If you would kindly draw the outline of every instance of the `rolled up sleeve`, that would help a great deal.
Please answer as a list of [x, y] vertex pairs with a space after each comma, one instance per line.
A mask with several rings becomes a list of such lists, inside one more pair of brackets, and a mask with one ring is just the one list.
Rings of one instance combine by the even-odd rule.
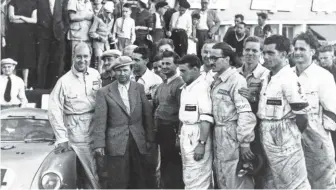
[[202, 87], [200, 91], [196, 93], [199, 93], [198, 99], [199, 111], [200, 116], [199, 120], [202, 121], [206, 121], [212, 124], [214, 123], [214, 120], [212, 110], [212, 101], [210, 95], [210, 87], [207, 87], [205, 83], [204, 86], [205, 87]]
[[241, 147], [249, 147], [251, 142], [255, 139], [254, 129], [256, 125], [256, 118], [252, 111], [251, 107], [247, 99], [242, 96], [238, 93], [238, 89], [245, 88], [247, 87], [246, 81], [243, 79], [238, 81], [237, 85], [234, 87], [233, 92], [233, 99], [237, 112], [238, 116], [237, 125], [238, 123], [236, 134], [237, 132], [237, 139], [240, 144]]
[[56, 144], [62, 143], [68, 141], [68, 132], [64, 122], [63, 116], [64, 102], [65, 101], [64, 96], [64, 91], [63, 87], [62, 82], [60, 79], [55, 86], [49, 97], [48, 114], [49, 120], [55, 134], [56, 138]]

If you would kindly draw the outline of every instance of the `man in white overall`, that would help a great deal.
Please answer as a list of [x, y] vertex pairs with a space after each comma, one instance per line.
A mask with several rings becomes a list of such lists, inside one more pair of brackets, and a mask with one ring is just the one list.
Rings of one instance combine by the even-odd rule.
[[210, 127], [214, 122], [212, 114], [212, 102], [210, 96], [210, 86], [200, 73], [201, 62], [196, 55], [186, 55], [178, 62], [181, 76], [186, 83], [182, 87], [180, 107], [179, 112], [179, 120], [183, 123], [180, 135], [180, 143], [183, 168], [183, 180], [185, 185], [185, 189], [207, 189], [211, 188], [212, 164], [213, 159], [212, 152], [212, 142], [210, 132]]
[[91, 126], [95, 105], [96, 94], [101, 85], [100, 75], [97, 70], [90, 68], [89, 67], [92, 50], [86, 43], [79, 43], [74, 47], [73, 62], [72, 69], [58, 80], [56, 85], [50, 95], [49, 104], [49, 109], [48, 113], [50, 122], [56, 136], [57, 144], [55, 151], [56, 154], [65, 152], [73, 149], [78, 157], [79, 165], [77, 174], [80, 179], [82, 177], [80, 184], [83, 186], [78, 188], [90, 188], [99, 189], [99, 183], [93, 151], [91, 145], [92, 142], [91, 135], [93, 127]]

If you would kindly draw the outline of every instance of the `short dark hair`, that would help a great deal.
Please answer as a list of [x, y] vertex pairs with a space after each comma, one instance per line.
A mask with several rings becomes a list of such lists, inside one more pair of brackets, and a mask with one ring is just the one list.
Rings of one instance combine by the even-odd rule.
[[155, 8], [157, 10], [163, 7], [168, 6], [168, 3], [164, 1], [159, 1], [161, 2], [156, 3]]
[[200, 14], [199, 13], [196, 13], [192, 14], [192, 19], [198, 19], [199, 21], [200, 17]]
[[188, 67], [191, 68], [195, 67], [200, 68], [201, 66], [201, 60], [197, 57], [198, 56], [193, 54], [189, 54], [184, 56], [178, 61], [179, 66], [181, 64], [188, 64]]
[[226, 57], [229, 56], [231, 61], [233, 61], [234, 55], [235, 53], [230, 45], [225, 42], [219, 42], [221, 43], [217, 43], [211, 48], [214, 49], [218, 49], [222, 50], [222, 56]]
[[240, 21], [244, 21], [244, 16], [241, 14], [236, 14], [235, 17], [236, 19], [239, 18], [242, 20]]
[[161, 61], [164, 57], [165, 58], [173, 57], [174, 61], [174, 64], [177, 65], [178, 63], [179, 58], [180, 60], [180, 56], [176, 53], [172, 51], [164, 51], [161, 55]]
[[245, 46], [248, 42], [251, 42], [260, 43], [260, 50], [264, 49], [263, 48], [263, 44], [260, 38], [256, 36], [250, 36], [246, 38], [244, 42], [244, 48]]
[[237, 25], [241, 24], [242, 25], [245, 27], [246, 27], [246, 23], [244, 22], [240, 22], [238, 23], [237, 24]]
[[167, 44], [171, 46], [173, 50], [175, 48], [173, 43], [172, 39], [165, 38], [160, 40], [159, 40], [157, 44], [157, 48], [161, 47], [162, 46]]
[[284, 50], [287, 54], [290, 50], [290, 41], [287, 37], [280, 35], [273, 35], [265, 39], [264, 44], [265, 45], [275, 44], [275, 49], [279, 51], [284, 52]]
[[268, 16], [266, 13], [262, 12], [256, 14], [258, 15], [256, 16], [260, 17], [265, 20], [269, 17]]
[[154, 62], [158, 62], [158, 61], [162, 60], [162, 54], [161, 53], [157, 53], [153, 58], [152, 60], [153, 64]]
[[146, 9], [147, 7], [147, 5], [143, 2], [139, 0], [138, 1], [140, 4], [141, 8], [142, 8]]
[[149, 58], [149, 52], [148, 48], [144, 47], [145, 46], [142, 46], [135, 48], [133, 52], [133, 53], [137, 53], [142, 55], [142, 59], [144, 59], [144, 60]]
[[125, 3], [123, 6], [123, 7], [131, 9], [132, 5], [129, 3]]
[[295, 45], [296, 41], [301, 40], [305, 41], [310, 47], [311, 48], [317, 50], [319, 46], [319, 43], [317, 37], [310, 31], [305, 31], [307, 32], [303, 32], [299, 34], [299, 35], [295, 37], [293, 41], [293, 45]]
[[270, 25], [268, 24], [266, 24], [263, 29], [264, 34], [266, 32], [272, 32], [272, 29]]

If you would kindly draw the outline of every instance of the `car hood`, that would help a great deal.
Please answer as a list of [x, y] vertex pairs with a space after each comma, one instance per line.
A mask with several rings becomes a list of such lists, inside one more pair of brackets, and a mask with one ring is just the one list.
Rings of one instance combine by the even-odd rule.
[[21, 142], [17, 143], [9, 142], [1, 142], [1, 147], [7, 146], [14, 146], [16, 147], [8, 150], [1, 150], [1, 175], [4, 175], [1, 186], [1, 190], [12, 189], [29, 189], [31, 183], [37, 171], [41, 165], [43, 161], [47, 156], [55, 147], [49, 144], [48, 146], [49, 142], [37, 143], [25, 143]]

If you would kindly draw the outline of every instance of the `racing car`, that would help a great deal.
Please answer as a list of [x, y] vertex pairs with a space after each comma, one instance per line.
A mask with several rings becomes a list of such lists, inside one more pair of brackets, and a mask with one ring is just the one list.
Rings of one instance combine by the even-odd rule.
[[47, 111], [36, 108], [17, 108], [13, 109], [2, 110], [0, 114], [1, 124], [1, 190], [12, 189], [76, 189], [77, 185], [76, 166], [76, 155], [72, 150], [61, 154], [55, 154], [54, 151], [55, 136], [48, 119]]

